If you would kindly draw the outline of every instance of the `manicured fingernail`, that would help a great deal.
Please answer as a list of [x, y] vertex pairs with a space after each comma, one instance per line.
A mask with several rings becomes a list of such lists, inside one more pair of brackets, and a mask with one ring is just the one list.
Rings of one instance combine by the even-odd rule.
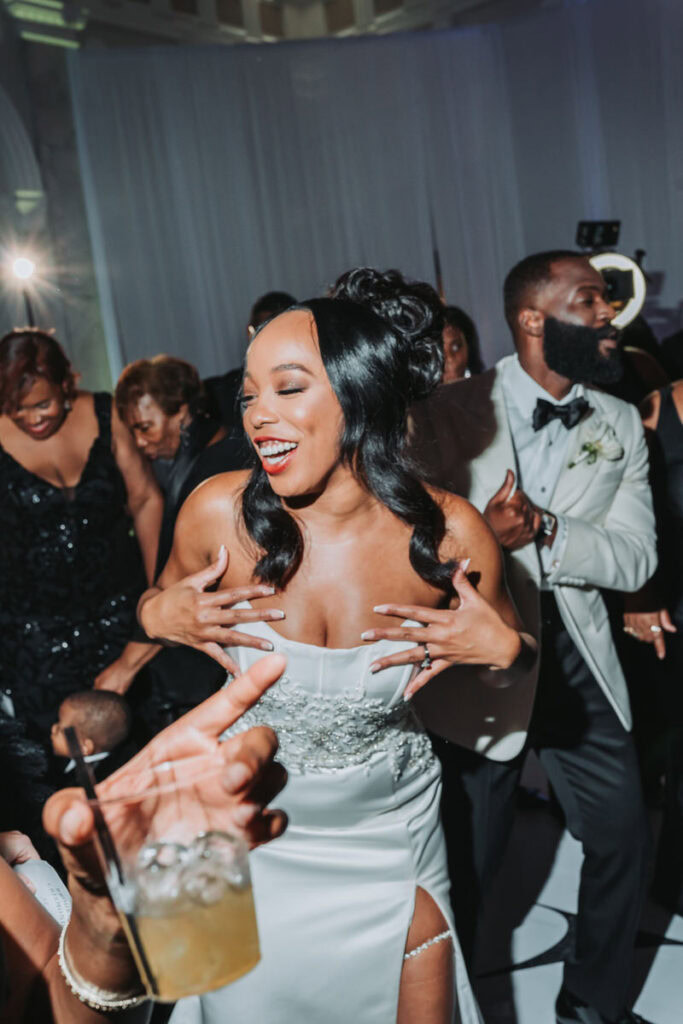
[[78, 842], [83, 832], [86, 822], [86, 812], [84, 807], [71, 806], [63, 816], [60, 823], [60, 836], [62, 841], [67, 844], [73, 844]]
[[219, 548], [218, 557], [222, 557], [226, 550], [225, 544], [221, 544]]
[[274, 651], [274, 646], [272, 642], [268, 641], [264, 641], [262, 648], [262, 649], [270, 652]]
[[361, 633], [361, 640], [370, 640], [374, 638], [374, 630], [367, 630]]
[[460, 569], [464, 574], [467, 570], [471, 562], [471, 557], [467, 557], [469, 558], [463, 560], [460, 564]]
[[407, 692], [409, 691], [406, 691], [403, 696], [404, 703], [405, 702], [409, 702], [411, 699], [413, 695], [413, 691]]
[[271, 613], [271, 617], [274, 619], [284, 619], [285, 617], [285, 612], [281, 610], [275, 610]]
[[376, 612], [381, 613], [386, 613], [388, 609], [388, 605], [378, 605], [380, 606], [376, 606], [372, 609]]
[[374, 674], [375, 673], [380, 670], [380, 665], [376, 663], [374, 663], [370, 665], [370, 672]]
[[271, 595], [275, 594], [275, 588], [268, 586], [264, 586], [260, 588], [261, 593], [265, 595]]

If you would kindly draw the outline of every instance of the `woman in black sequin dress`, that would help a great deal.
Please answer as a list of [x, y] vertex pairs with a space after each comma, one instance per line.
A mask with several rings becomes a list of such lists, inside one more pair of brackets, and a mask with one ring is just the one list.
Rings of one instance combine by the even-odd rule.
[[16, 330], [0, 340], [0, 663], [1, 698], [34, 736], [45, 743], [60, 703], [69, 693], [90, 686], [99, 672], [116, 659], [134, 629], [136, 598], [153, 572], [162, 513], [162, 499], [148, 467], [113, 410], [111, 396], [77, 391], [70, 363], [53, 337], [37, 329]]

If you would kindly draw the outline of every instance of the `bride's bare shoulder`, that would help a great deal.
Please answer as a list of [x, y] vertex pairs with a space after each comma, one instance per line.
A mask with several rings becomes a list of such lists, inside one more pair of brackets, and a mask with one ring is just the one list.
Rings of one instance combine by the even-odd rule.
[[240, 498], [248, 481], [251, 470], [241, 470], [216, 474], [201, 482], [192, 492], [188, 500], [204, 503], [225, 503], [232, 504]]
[[500, 557], [499, 546], [495, 535], [481, 513], [465, 498], [431, 486], [427, 490], [443, 512], [446, 527], [439, 554], [443, 558], [453, 558], [459, 561], [468, 558], [481, 562], [494, 558], [497, 562]]
[[236, 471], [218, 474], [209, 478], [198, 485], [184, 502], [181, 512], [184, 528], [196, 529], [218, 524], [225, 528], [234, 527], [238, 520], [241, 497], [250, 475], [249, 471]]

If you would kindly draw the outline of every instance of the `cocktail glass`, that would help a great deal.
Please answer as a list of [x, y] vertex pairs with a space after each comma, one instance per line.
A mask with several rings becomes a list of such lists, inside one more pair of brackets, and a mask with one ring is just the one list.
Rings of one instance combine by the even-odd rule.
[[113, 870], [111, 854], [103, 857], [110, 893], [121, 918], [145, 988], [152, 999], [167, 1002], [220, 988], [250, 971], [261, 958], [246, 844], [230, 827], [230, 798], [223, 784], [225, 765], [207, 754], [150, 767], [125, 780], [130, 790], [123, 795], [107, 796], [106, 783], [97, 802], [113, 844], [118, 870]]

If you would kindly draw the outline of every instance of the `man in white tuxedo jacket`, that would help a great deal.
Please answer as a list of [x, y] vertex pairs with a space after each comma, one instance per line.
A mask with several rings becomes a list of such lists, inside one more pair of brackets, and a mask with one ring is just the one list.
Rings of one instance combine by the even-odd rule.
[[628, 694], [601, 590], [635, 591], [653, 574], [656, 564], [656, 537], [643, 430], [637, 409], [588, 385], [618, 379], [622, 359], [602, 278], [580, 253], [554, 252], [529, 257], [510, 271], [505, 284], [506, 314], [518, 351], [484, 374], [443, 387], [413, 410], [414, 453], [431, 483], [463, 495], [484, 513], [505, 549], [508, 583], [526, 627], [540, 642], [538, 669], [507, 690], [483, 688], [452, 670], [435, 679], [415, 700], [430, 729], [451, 742], [439, 745], [444, 767], [444, 822], [453, 849], [468, 832], [455, 809], [465, 807], [469, 817], [471, 848], [454, 856], [455, 906], [463, 862], [472, 864], [478, 884], [469, 891], [483, 892], [499, 865], [512, 824], [516, 789], [526, 749], [536, 748], [565, 813], [568, 827], [584, 847], [574, 956], [567, 964], [556, 1008], [558, 1023], [617, 1024], [642, 1020], [626, 1008], [631, 959], [647, 877], [649, 840], [631, 728]]

